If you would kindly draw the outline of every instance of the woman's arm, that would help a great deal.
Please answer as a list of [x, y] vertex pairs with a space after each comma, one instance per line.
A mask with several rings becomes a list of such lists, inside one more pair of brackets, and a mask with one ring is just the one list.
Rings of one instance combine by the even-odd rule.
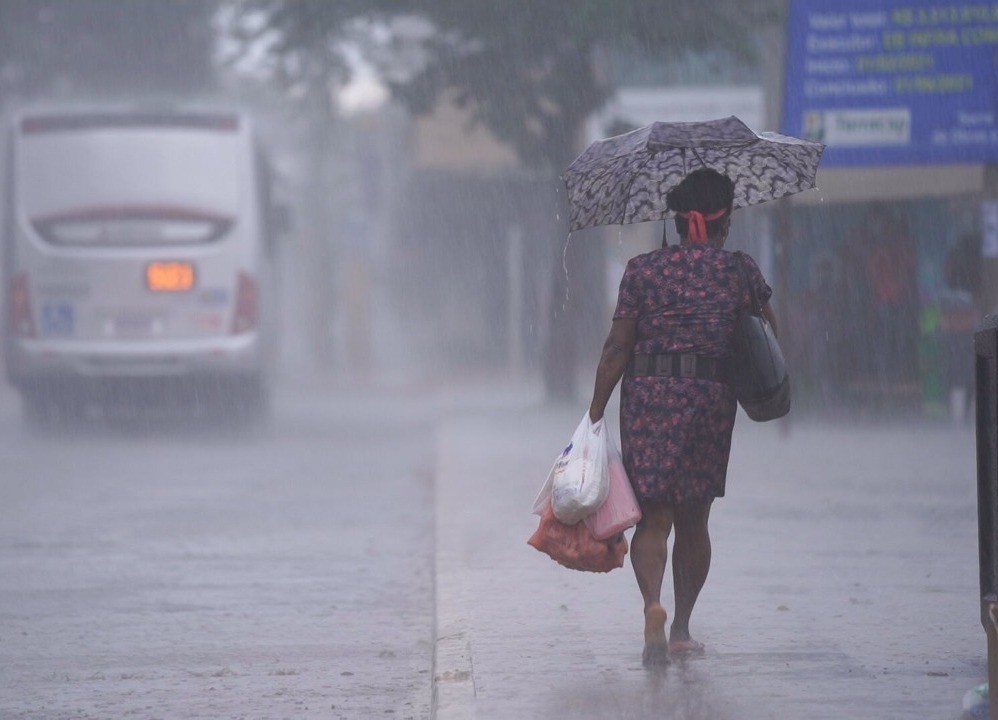
[[589, 411], [590, 419], [595, 422], [602, 418], [607, 404], [633, 353], [636, 339], [637, 320], [633, 318], [618, 318], [613, 320], [611, 328], [603, 347], [601, 358], [597, 370], [594, 391]]
[[767, 320], [771, 327], [775, 336], [779, 337], [779, 333], [776, 321], [776, 317], [771, 305], [768, 303], [762, 307], [762, 311], [763, 317]]

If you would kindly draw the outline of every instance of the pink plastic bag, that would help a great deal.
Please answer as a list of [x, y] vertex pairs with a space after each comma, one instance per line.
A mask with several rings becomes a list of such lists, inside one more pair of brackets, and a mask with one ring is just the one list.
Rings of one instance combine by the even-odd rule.
[[623, 465], [621, 454], [612, 437], [607, 437], [607, 447], [610, 485], [608, 496], [602, 505], [592, 514], [586, 517], [584, 521], [596, 539], [605, 540], [635, 525], [641, 518], [641, 511]]

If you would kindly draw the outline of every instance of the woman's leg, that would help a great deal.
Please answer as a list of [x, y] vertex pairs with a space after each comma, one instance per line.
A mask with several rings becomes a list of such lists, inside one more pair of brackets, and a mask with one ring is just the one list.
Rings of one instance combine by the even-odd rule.
[[673, 575], [676, 607], [670, 634], [670, 641], [673, 651], [702, 649], [700, 645], [690, 640], [689, 621], [695, 603], [707, 577], [711, 559], [711, 545], [708, 528], [708, 521], [711, 502], [700, 504], [678, 505], [674, 507], [674, 521], [676, 533], [673, 551]]
[[656, 504], [642, 504], [642, 519], [638, 524], [632, 537], [631, 550], [631, 559], [636, 579], [644, 601], [646, 611], [651, 605], [660, 605], [661, 590], [667, 559], [667, 542], [673, 523], [673, 514], [671, 506]]
[[646, 504], [642, 506], [642, 519], [637, 526], [631, 542], [631, 562], [644, 603], [645, 629], [645, 646], [643, 659], [646, 664], [661, 664], [667, 661], [667, 644], [665, 638], [666, 613], [661, 604], [661, 590], [667, 558], [667, 542], [673, 522], [672, 507], [664, 505]]

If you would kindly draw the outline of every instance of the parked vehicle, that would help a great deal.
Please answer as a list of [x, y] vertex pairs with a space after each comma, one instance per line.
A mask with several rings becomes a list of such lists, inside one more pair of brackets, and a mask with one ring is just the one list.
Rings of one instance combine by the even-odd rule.
[[275, 341], [275, 248], [281, 216], [271, 197], [271, 171], [247, 115], [237, 112], [115, 111], [23, 113], [13, 121], [7, 157], [4, 205], [3, 272], [7, 298], [4, 355], [8, 380], [19, 390], [29, 419], [79, 415], [95, 404], [176, 405], [185, 408], [229, 409], [240, 415], [265, 408]]

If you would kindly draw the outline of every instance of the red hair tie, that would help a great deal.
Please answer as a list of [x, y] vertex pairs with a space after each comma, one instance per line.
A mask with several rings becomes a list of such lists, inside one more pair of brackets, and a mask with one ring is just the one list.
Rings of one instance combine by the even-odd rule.
[[720, 218], [726, 214], [727, 209], [722, 209], [706, 215], [696, 210], [676, 213], [681, 217], [688, 220], [689, 224], [688, 232], [688, 236], [691, 242], [696, 243], [706, 243], [707, 239], [706, 222], [712, 221]]

